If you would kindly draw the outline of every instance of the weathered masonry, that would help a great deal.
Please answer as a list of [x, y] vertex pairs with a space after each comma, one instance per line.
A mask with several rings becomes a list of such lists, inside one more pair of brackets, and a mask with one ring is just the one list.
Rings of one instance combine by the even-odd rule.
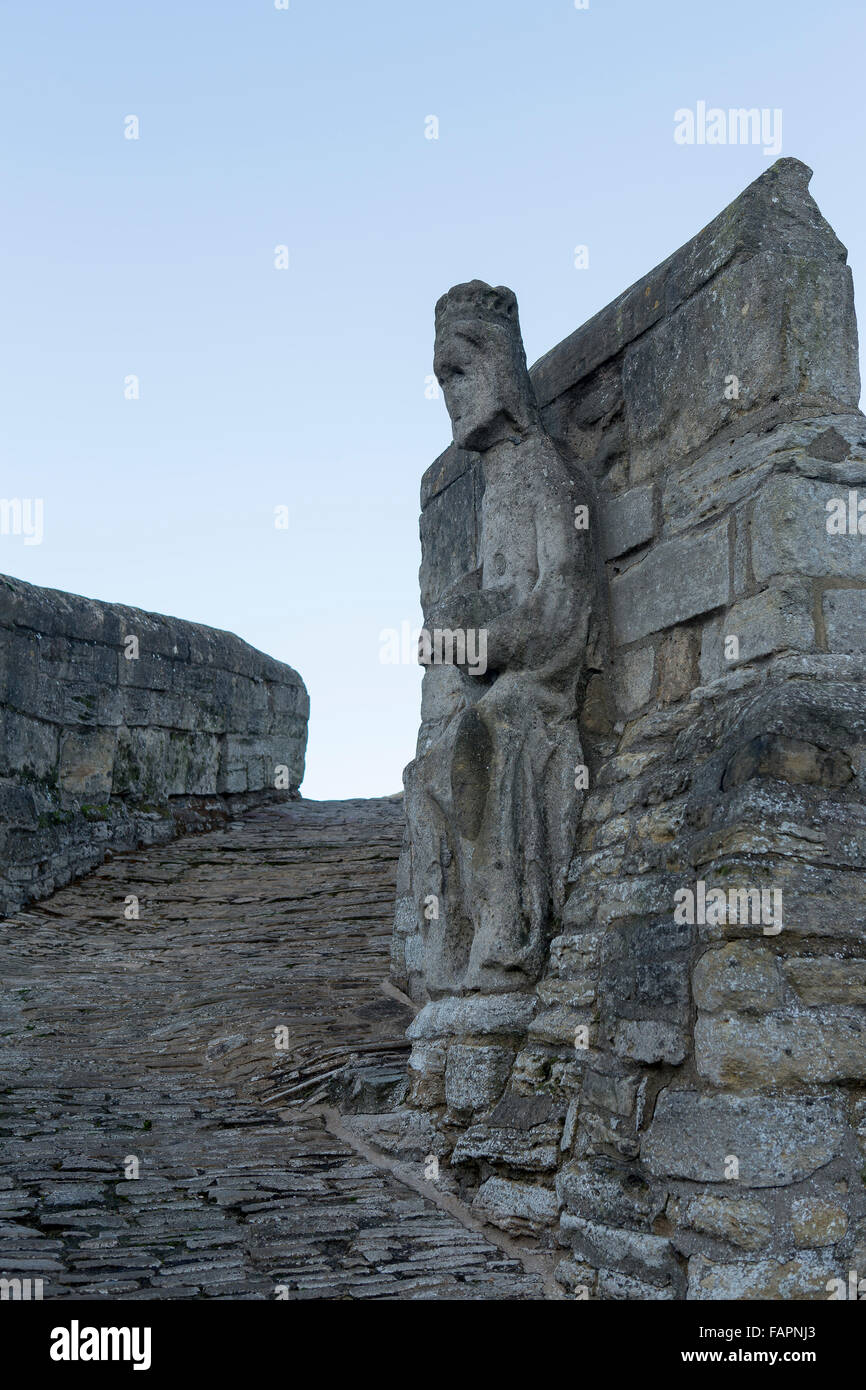
[[[411, 1028], [411, 1105], [431, 1122], [442, 1178], [492, 1223], [562, 1249], [557, 1278], [563, 1293], [602, 1298], [828, 1298], [866, 1263], [866, 536], [858, 528], [858, 493], [866, 500], [866, 420], [859, 410], [856, 321], [846, 252], [807, 191], [811, 171], [794, 159], [778, 161], [694, 239], [542, 358], [530, 372], [542, 423], [576, 477], [591, 479], [605, 618], [576, 687], [581, 745], [589, 776], [567, 874], [567, 890], [539, 978], [452, 987], [428, 976], [430, 924], [418, 909], [425, 839], [410, 800], [393, 947], [393, 979], [422, 1006]], [[484, 567], [482, 455], [452, 445], [422, 480], [422, 595], [426, 619]], [[467, 706], [461, 685], [432, 665], [425, 674], [416, 768]]]
[[214, 825], [229, 812], [278, 795], [295, 795], [303, 775], [309, 702], [303, 682], [293, 669], [258, 652], [230, 633], [117, 605], [106, 604], [0, 577], [0, 915], [8, 914], [101, 863], [107, 850], [168, 841], [178, 828]]

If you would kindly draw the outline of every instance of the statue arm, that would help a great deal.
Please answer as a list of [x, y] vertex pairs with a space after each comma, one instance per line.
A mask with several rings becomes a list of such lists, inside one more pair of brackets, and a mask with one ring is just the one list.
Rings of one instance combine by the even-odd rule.
[[433, 629], [462, 630], [476, 630], [489, 627], [490, 623], [505, 612], [506, 598], [502, 591], [481, 589], [481, 569], [469, 576], [470, 583], [474, 579], [477, 588], [466, 588], [467, 578], [461, 579], [461, 589], [448, 590], [432, 606], [425, 619], [425, 627], [428, 631]]
[[508, 669], [537, 669], [547, 664], [554, 655], [564, 651], [583, 630], [582, 620], [592, 602], [590, 577], [591, 553], [588, 535], [574, 530], [570, 505], [557, 507], [552, 526], [549, 519], [537, 532], [539, 569], [536, 582], [526, 599], [508, 612], [493, 618], [488, 625], [487, 646], [487, 668], [493, 672]]

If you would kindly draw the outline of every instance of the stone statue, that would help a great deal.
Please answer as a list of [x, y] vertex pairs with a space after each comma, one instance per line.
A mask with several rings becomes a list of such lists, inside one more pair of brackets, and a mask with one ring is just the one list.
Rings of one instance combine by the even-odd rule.
[[[451, 712], [439, 734], [406, 771], [406, 801], [411, 857], [411, 896], [421, 929], [424, 983], [431, 994], [511, 991], [532, 985], [543, 969], [553, 922], [562, 907], [584, 783], [577, 703], [583, 681], [597, 581], [592, 538], [580, 511], [590, 505], [589, 483], [564, 462], [541, 422], [522, 343], [514, 293], [474, 281], [455, 287], [437, 303], [434, 369], [442, 388], [457, 447], [480, 453], [485, 485], [482, 505], [479, 568], [452, 591], [442, 594], [425, 617], [425, 633], [466, 637], [443, 647], [442, 687]], [[486, 643], [486, 661], [462, 661], [465, 646], [477, 656]]]

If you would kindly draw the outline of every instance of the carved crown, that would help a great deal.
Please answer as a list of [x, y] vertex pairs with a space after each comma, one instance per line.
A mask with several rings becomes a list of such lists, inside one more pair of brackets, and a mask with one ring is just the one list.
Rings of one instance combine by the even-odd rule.
[[513, 292], [505, 286], [492, 287], [483, 281], [473, 280], [453, 287], [438, 300], [435, 309], [435, 324], [437, 332], [447, 320], [480, 319], [489, 322], [504, 323], [514, 330], [518, 322], [517, 300]]

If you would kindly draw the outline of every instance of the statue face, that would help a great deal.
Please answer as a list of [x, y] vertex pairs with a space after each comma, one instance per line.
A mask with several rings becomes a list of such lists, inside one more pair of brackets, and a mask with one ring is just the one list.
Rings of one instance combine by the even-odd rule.
[[454, 441], [462, 449], [482, 451], [503, 440], [523, 433], [529, 415], [528, 376], [524, 386], [518, 369], [514, 343], [507, 327], [481, 322], [466, 321], [449, 324], [437, 337], [433, 368], [441, 386], [452, 425]]

